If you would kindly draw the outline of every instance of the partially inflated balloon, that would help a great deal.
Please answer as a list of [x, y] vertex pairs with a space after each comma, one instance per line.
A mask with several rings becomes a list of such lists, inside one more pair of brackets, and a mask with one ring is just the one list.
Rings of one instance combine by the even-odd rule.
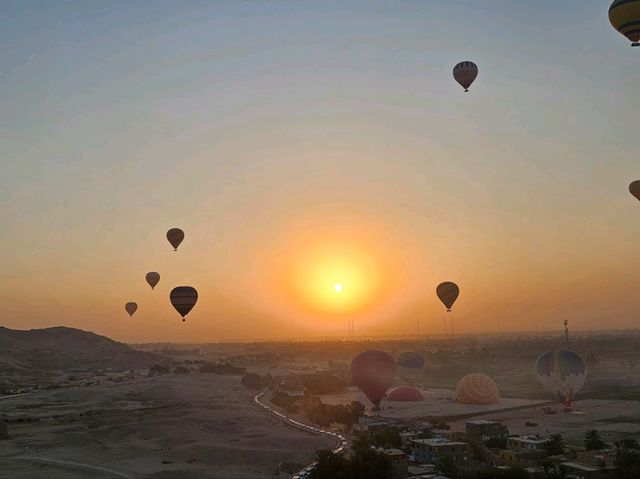
[[131, 316], [135, 313], [138, 307], [136, 303], [134, 302], [129, 302], [125, 304], [125, 309], [127, 313]]
[[582, 387], [586, 378], [586, 364], [582, 358], [576, 353], [570, 350], [559, 350], [555, 351], [549, 351], [540, 355], [536, 361], [535, 370], [538, 378], [544, 387], [555, 397], [569, 406], [574, 396]]
[[377, 408], [384, 397], [389, 387], [394, 384], [396, 367], [393, 358], [388, 354], [381, 351], [372, 350], [359, 353], [353, 360], [351, 366], [352, 380]]
[[173, 228], [168, 231], [166, 235], [167, 239], [176, 252], [178, 247], [184, 239], [185, 235], [181, 229], [177, 228]]
[[443, 282], [437, 286], [436, 292], [438, 297], [442, 303], [447, 307], [447, 311], [451, 311], [453, 305], [457, 299], [459, 295], [459, 287], [455, 283], [451, 282]]
[[419, 381], [422, 377], [426, 362], [423, 356], [414, 352], [401, 352], [396, 359], [396, 364], [398, 372], [398, 376], [400, 377], [408, 383], [412, 385]]
[[629, 186], [629, 190], [632, 195], [639, 200], [640, 200], [640, 180], [639, 180], [632, 182]]
[[173, 289], [170, 294], [170, 300], [173, 306], [182, 317], [183, 321], [185, 321], [185, 317], [192, 309], [195, 305], [198, 299], [198, 294], [195, 288], [188, 286], [180, 286]]
[[160, 277], [159, 273], [155, 272], [150, 272], [145, 275], [146, 282], [150, 285], [153, 290], [158, 283], [160, 279]]
[[464, 61], [459, 63], [454, 67], [453, 72], [454, 79], [465, 89], [465, 92], [468, 92], [471, 85], [477, 77], [478, 73], [478, 69], [476, 65], [472, 62], [468, 61]]
[[403, 368], [420, 370], [425, 367], [426, 362], [423, 356], [417, 353], [413, 352], [404, 352], [400, 353], [396, 361], [397, 366]]
[[640, 46], [640, 0], [614, 0], [609, 9], [609, 18], [612, 25], [616, 30], [632, 42], [631, 46]]

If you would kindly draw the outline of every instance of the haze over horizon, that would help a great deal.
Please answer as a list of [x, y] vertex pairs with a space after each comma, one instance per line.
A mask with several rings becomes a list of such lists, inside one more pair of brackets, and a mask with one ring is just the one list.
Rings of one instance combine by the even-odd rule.
[[[462, 290], [454, 311], [457, 333], [559, 329], [566, 318], [574, 330], [638, 328], [640, 204], [627, 192], [628, 183], [640, 178], [634, 113], [639, 109], [637, 56], [608, 24], [606, 4], [594, 0], [477, 2], [435, 0], [428, 2], [167, 2], [115, 2], [3, 3], [0, 59], [1, 211], [4, 235], [0, 306], [1, 326], [24, 329], [62, 325], [93, 331], [125, 342], [194, 342], [345, 334], [348, 318], [355, 319], [357, 334], [410, 334], [419, 318], [422, 333], [442, 333], [444, 310], [433, 291], [440, 281], [456, 281]], [[199, 302], [183, 324], [167, 300], [170, 289], [185, 284], [198, 288]], [[450, 76], [454, 65], [465, 59], [478, 63], [479, 77], [467, 95]], [[170, 227], [182, 227], [187, 237], [175, 253], [164, 237]], [[161, 281], [153, 292], [143, 280], [147, 271], [160, 271]], [[139, 309], [132, 319], [122, 309], [126, 301], [137, 301]]]

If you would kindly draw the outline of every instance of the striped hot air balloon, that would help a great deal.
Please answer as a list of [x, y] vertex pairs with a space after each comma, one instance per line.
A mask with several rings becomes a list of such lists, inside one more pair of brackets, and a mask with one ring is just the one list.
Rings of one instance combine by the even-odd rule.
[[454, 79], [464, 88], [465, 92], [468, 92], [470, 87], [477, 77], [478, 73], [478, 68], [474, 62], [468, 61], [464, 61], [459, 63], [454, 67], [453, 72]]
[[181, 316], [183, 321], [185, 321], [185, 317], [194, 307], [198, 299], [198, 294], [195, 288], [188, 286], [180, 286], [173, 289], [170, 294], [170, 300], [172, 305]]
[[473, 373], [465, 376], [458, 382], [456, 389], [456, 401], [461, 404], [482, 405], [497, 404], [500, 400], [500, 396], [498, 386], [492, 378], [484, 374], [478, 373]]
[[632, 42], [631, 46], [635, 47], [640, 46], [640, 0], [614, 0], [609, 9], [609, 19], [613, 27]]
[[586, 377], [586, 363], [575, 351], [565, 350], [548, 351], [538, 357], [535, 364], [535, 371], [538, 378], [544, 387], [548, 390], [560, 401], [564, 403], [567, 408], [569, 408], [574, 397], [584, 384]]

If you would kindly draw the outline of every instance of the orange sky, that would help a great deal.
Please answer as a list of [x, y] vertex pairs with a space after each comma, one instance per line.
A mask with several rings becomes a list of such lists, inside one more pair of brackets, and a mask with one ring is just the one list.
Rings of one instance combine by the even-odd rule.
[[[23, 329], [60, 325], [83, 328], [126, 341], [213, 341], [235, 339], [314, 337], [345, 334], [351, 317], [359, 334], [412, 334], [418, 318], [424, 333], [442, 333], [443, 308], [433, 293], [439, 281], [457, 281], [462, 291], [454, 310], [457, 332], [560, 329], [565, 318], [578, 330], [638, 327], [640, 204], [625, 191], [629, 182], [640, 177], [634, 116], [640, 106], [633, 53], [608, 24], [601, 4], [588, 0], [580, 10], [540, 1], [534, 10], [525, 1], [478, 10], [476, 2], [377, 5], [365, 9], [349, 3], [285, 2], [270, 9], [255, 4], [194, 6], [182, 9], [121, 6], [111, 12], [69, 11], [60, 6], [41, 12], [17, 7], [6, 14], [13, 20], [0, 39], [12, 47], [0, 53], [2, 120], [0, 202], [4, 236], [0, 277], [0, 325]], [[192, 284], [200, 293], [199, 303], [183, 324], [167, 302], [171, 287]], [[451, 78], [451, 67], [465, 58], [477, 61], [481, 75], [467, 96]], [[183, 227], [187, 238], [175, 254], [163, 236], [170, 227]], [[143, 280], [147, 271], [160, 271], [161, 284], [152, 292]], [[140, 308], [132, 320], [123, 310], [125, 301], [137, 301]], [[336, 281], [345, 286], [341, 294], [332, 290]]]

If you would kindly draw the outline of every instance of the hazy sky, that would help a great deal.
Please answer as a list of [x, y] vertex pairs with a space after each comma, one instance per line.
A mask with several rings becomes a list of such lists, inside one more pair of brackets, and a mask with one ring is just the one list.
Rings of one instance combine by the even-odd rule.
[[[443, 309], [433, 293], [439, 281], [456, 280], [462, 291], [454, 312], [457, 332], [558, 329], [566, 317], [574, 330], [639, 327], [640, 323], [640, 204], [627, 193], [628, 182], [640, 178], [638, 127], [640, 56], [607, 22], [608, 1], [594, 0], [235, 1], [20, 1], [0, 1], [0, 213], [3, 235], [0, 277], [0, 325], [23, 329], [56, 325], [79, 327], [127, 341], [195, 341], [335, 335], [346, 331], [348, 317], [354, 317], [358, 333], [412, 333], [419, 317], [423, 332], [443, 332]], [[201, 300], [183, 324], [167, 300], [171, 287], [185, 284], [197, 287]], [[468, 95], [452, 80], [451, 69], [461, 60], [475, 60], [481, 73]], [[176, 254], [163, 237], [168, 228], [182, 227], [188, 236]], [[155, 270], [163, 276], [155, 292], [144, 283], [145, 272]], [[140, 308], [132, 320], [122, 308], [126, 301], [137, 301]], [[343, 293], [333, 291], [334, 282], [344, 283]]]

